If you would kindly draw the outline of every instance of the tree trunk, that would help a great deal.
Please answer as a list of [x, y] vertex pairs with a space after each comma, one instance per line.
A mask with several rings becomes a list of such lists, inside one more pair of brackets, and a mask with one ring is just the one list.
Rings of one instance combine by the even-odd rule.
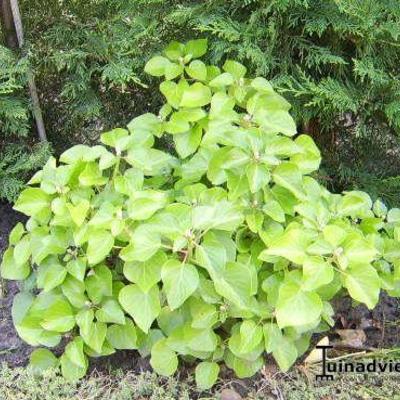
[[5, 44], [8, 48], [15, 49], [19, 48], [18, 38], [16, 32], [12, 10], [10, 0], [0, 0], [1, 4], [0, 10], [1, 16], [1, 24], [4, 36]]

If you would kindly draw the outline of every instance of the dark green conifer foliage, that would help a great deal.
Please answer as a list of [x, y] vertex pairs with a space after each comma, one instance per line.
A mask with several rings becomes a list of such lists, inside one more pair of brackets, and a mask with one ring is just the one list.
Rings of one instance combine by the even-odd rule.
[[11, 201], [15, 200], [19, 192], [24, 186], [27, 178], [32, 171], [43, 165], [49, 154], [48, 146], [43, 146], [35, 145], [29, 135], [30, 128], [29, 103], [25, 94], [25, 81], [28, 62], [27, 57], [18, 58], [12, 51], [0, 45], [0, 200], [6, 200]]

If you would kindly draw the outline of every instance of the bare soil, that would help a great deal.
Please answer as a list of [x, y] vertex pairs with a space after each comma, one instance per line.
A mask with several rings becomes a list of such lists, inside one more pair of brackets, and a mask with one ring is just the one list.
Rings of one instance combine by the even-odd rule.
[[[32, 348], [21, 340], [18, 336], [13, 326], [11, 314], [11, 309], [13, 298], [19, 290], [17, 282], [0, 280], [1, 289], [0, 292], [0, 363], [5, 362], [12, 366], [21, 366], [25, 364], [32, 350]], [[20, 214], [14, 211], [10, 205], [5, 203], [0, 203], [0, 258], [8, 244], [8, 234], [17, 222], [24, 221], [24, 217]]]

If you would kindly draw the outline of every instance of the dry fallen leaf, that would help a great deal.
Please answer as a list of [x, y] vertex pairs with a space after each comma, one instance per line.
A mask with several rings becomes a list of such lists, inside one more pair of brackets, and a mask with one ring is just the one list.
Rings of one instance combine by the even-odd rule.
[[322, 349], [315, 348], [318, 346], [328, 346], [329, 344], [329, 339], [326, 335], [318, 342], [316, 346], [309, 354], [304, 361], [305, 364], [311, 364], [320, 362], [322, 360], [322, 356], [323, 354]]
[[222, 400], [242, 400], [242, 398], [235, 390], [231, 389], [224, 389], [221, 391], [220, 398]]
[[340, 340], [337, 341], [333, 344], [338, 347], [359, 348], [363, 348], [366, 341], [366, 335], [364, 331], [360, 329], [339, 329], [335, 332], [340, 336]]

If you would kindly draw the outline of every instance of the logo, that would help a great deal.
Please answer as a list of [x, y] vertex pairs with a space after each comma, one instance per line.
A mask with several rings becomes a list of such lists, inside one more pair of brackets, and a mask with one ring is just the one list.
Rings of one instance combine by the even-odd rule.
[[315, 376], [315, 380], [326, 381], [330, 381], [334, 380], [334, 374], [347, 373], [359, 373], [363, 374], [368, 373], [400, 373], [400, 361], [390, 360], [380, 360], [374, 359], [370, 361], [356, 362], [358, 361], [334, 360], [330, 360], [327, 357], [327, 350], [334, 347], [329, 345], [317, 345], [316, 348], [322, 350], [322, 373]]

